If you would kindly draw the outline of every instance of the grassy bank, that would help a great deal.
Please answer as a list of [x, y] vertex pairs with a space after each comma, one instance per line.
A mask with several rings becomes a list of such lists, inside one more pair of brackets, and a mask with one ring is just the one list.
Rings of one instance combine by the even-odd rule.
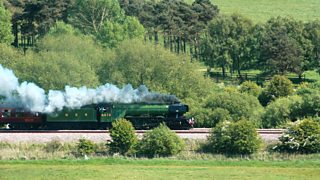
[[31, 144], [25, 143], [13, 144], [4, 142], [0, 143], [0, 167], [1, 179], [175, 179], [179, 178], [188, 179], [316, 179], [320, 174], [320, 154], [312, 154], [308, 155], [294, 154], [270, 153], [262, 149], [259, 153], [249, 156], [245, 156], [237, 155], [232, 157], [223, 155], [203, 153], [198, 151], [201, 142], [197, 141], [190, 141], [186, 142], [187, 146], [185, 150], [176, 156], [172, 157], [151, 159], [130, 157], [112, 156], [108, 154], [104, 144], [98, 144], [98, 148], [95, 153], [89, 156], [89, 160], [85, 160], [83, 156], [77, 153], [75, 143], [65, 143], [54, 141], [45, 144]]
[[109, 158], [105, 159], [79, 160], [39, 161], [0, 161], [0, 172], [3, 179], [92, 179], [175, 179], [179, 178], [188, 179], [239, 179], [316, 179], [320, 174], [320, 161], [277, 161], [269, 162], [253, 160], [251, 161], [246, 160], [238, 161], [213, 161], [195, 160], [189, 161], [183, 160], [161, 159], [140, 159]]
[[[19, 161], [23, 162], [32, 160], [33, 162], [37, 162], [37, 160], [60, 160], [67, 159], [72, 161], [74, 160], [83, 159], [83, 155], [77, 151], [77, 142], [67, 143], [54, 140], [47, 143], [16, 143], [0, 142], [0, 162], [10, 161], [15, 162]], [[201, 140], [185, 140], [186, 147], [183, 151], [176, 155], [169, 158], [176, 160], [190, 160], [221, 161], [262, 161], [266, 162], [279, 161], [315, 161], [320, 160], [320, 154], [292, 154], [272, 152], [268, 151], [268, 150], [272, 145], [268, 143], [263, 146], [258, 152], [249, 156], [236, 155], [228, 156], [219, 154], [215, 154], [207, 153], [203, 152], [201, 148], [205, 141]], [[107, 146], [106, 148], [105, 143], [98, 143], [94, 152], [88, 156], [93, 159], [102, 158], [108, 158], [113, 157], [109, 152]]]

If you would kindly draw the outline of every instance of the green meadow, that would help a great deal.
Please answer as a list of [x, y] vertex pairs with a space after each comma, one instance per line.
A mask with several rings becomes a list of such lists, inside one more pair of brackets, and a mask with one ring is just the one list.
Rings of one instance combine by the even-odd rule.
[[[221, 14], [227, 14], [238, 13], [247, 16], [255, 22], [266, 22], [269, 18], [279, 16], [288, 16], [300, 20], [305, 21], [311, 21], [316, 19], [320, 19], [320, 0], [212, 0], [213, 3], [219, 7]], [[189, 3], [193, 2], [193, 0], [185, 0]]]
[[80, 160], [63, 160], [23, 161], [0, 161], [0, 167], [1, 179], [88, 179], [317, 179], [320, 175], [320, 161], [303, 161], [299, 160], [289, 161], [267, 161], [247, 160], [233, 161], [189, 160], [151, 159], [139, 159], [110, 158], [106, 159]]

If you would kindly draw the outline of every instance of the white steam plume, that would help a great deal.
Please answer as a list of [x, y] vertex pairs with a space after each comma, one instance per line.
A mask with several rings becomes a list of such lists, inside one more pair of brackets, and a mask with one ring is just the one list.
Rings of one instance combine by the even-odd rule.
[[79, 88], [67, 86], [65, 87], [64, 91], [50, 90], [46, 95], [44, 90], [33, 83], [23, 82], [19, 85], [18, 79], [11, 70], [4, 68], [0, 63], [0, 100], [2, 96], [2, 102], [0, 103], [0, 107], [7, 106], [24, 108], [36, 112], [45, 112], [49, 113], [54, 111], [63, 109], [64, 107], [71, 108], [79, 108], [84, 105], [102, 103], [166, 103], [177, 102], [178, 100], [174, 95], [166, 95], [158, 93], [149, 92], [149, 90], [143, 85], [136, 89], [135, 89], [129, 84], [120, 89], [114, 85], [110, 84], [106, 84], [98, 87], [95, 89], [88, 88], [84, 86]]
[[4, 68], [3, 68], [0, 63], [0, 95], [5, 96], [10, 96], [13, 91], [18, 87], [19, 83], [18, 84], [18, 79], [11, 70]]

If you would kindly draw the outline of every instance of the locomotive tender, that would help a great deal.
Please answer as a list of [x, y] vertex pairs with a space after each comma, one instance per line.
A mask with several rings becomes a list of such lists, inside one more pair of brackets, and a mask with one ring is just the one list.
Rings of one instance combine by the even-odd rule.
[[30, 112], [23, 109], [11, 108], [0, 108], [0, 126], [8, 125], [10, 129], [105, 129], [111, 127], [112, 122], [120, 118], [124, 118], [132, 122], [133, 126], [137, 129], [149, 129], [157, 126], [161, 123], [164, 123], [172, 129], [188, 129], [192, 127], [194, 123], [194, 119], [188, 119], [183, 115], [189, 110], [188, 106], [180, 103], [166, 104], [111, 104], [108, 103], [104, 104], [97, 104], [87, 105], [77, 109], [70, 109], [66, 108], [61, 111], [50, 113], [46, 113]]

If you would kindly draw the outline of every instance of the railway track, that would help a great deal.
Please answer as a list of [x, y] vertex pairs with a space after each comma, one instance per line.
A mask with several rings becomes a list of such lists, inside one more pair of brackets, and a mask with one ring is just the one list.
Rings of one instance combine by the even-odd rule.
[[[57, 139], [63, 141], [75, 141], [80, 138], [84, 138], [89, 139], [96, 142], [103, 142], [111, 139], [110, 135], [108, 130], [0, 130], [0, 141], [17, 142], [48, 142], [54, 140], [52, 139]], [[175, 133], [182, 138], [191, 139], [206, 139], [210, 133], [210, 128], [195, 128], [190, 130], [174, 130]], [[257, 131], [263, 140], [268, 141], [273, 141], [278, 139], [284, 131], [284, 129], [258, 129]], [[144, 133], [148, 132], [148, 130], [135, 130], [136, 134], [140, 139]]]
[[[103, 133], [109, 133], [109, 130], [12, 130], [2, 129], [4, 130], [0, 130], [0, 134], [3, 133], [47, 133], [98, 133], [96, 134]], [[194, 129], [186, 130], [172, 130], [176, 133], [179, 134], [183, 133], [181, 134], [209, 134], [211, 129], [209, 128], [192, 128]], [[284, 129], [257, 129], [257, 132], [260, 134], [282, 134], [284, 131]], [[140, 134], [141, 132], [142, 134], [147, 132], [150, 130], [136, 130], [135, 132]]]

